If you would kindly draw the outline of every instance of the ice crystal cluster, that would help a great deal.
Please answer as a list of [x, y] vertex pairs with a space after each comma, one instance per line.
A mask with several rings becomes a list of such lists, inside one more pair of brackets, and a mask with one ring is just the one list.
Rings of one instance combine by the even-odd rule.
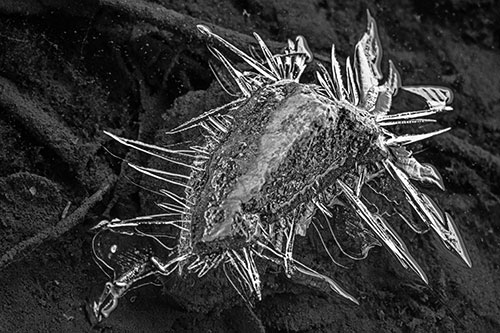
[[[427, 116], [451, 110], [452, 93], [448, 88], [432, 86], [404, 86], [393, 63], [389, 60], [388, 73], [384, 79], [380, 67], [382, 51], [375, 21], [369, 14], [367, 28], [355, 48], [353, 59], [347, 58], [343, 72], [332, 47], [330, 71], [320, 64], [316, 73], [317, 83], [302, 83], [299, 79], [313, 57], [303, 36], [290, 41], [280, 53], [273, 53], [258, 35], [254, 34], [261, 52], [245, 53], [204, 26], [198, 26], [199, 31], [207, 37], [209, 50], [222, 66], [224, 73], [212, 67], [217, 79], [236, 100], [226, 105], [209, 111], [172, 130], [165, 135], [197, 130], [204, 139], [202, 143], [181, 149], [135, 141], [105, 133], [122, 144], [184, 169], [185, 173], [130, 164], [131, 168], [158, 181], [165, 188], [158, 192], [166, 200], [158, 205], [165, 213], [124, 220], [102, 221], [92, 243], [96, 261], [112, 277], [92, 309], [99, 320], [108, 316], [125, 293], [154, 275], [194, 274], [201, 278], [213, 269], [222, 269], [231, 285], [248, 302], [261, 298], [259, 263], [270, 262], [282, 268], [289, 278], [300, 275], [326, 284], [338, 294], [356, 303], [356, 299], [324, 272], [319, 272], [297, 259], [294, 249], [296, 238], [311, 233], [316, 233], [332, 261], [340, 266], [333, 253], [357, 260], [365, 258], [374, 246], [384, 246], [401, 264], [427, 282], [427, 277], [393, 227], [404, 223], [417, 233], [435, 232], [449, 250], [459, 256], [470, 266], [471, 262], [453, 219], [418, 187], [423, 183], [444, 189], [442, 178], [432, 165], [418, 162], [408, 147], [413, 143], [446, 132], [449, 128], [416, 134], [423, 123], [432, 122]], [[424, 109], [400, 112], [391, 109], [392, 99], [401, 89], [426, 103]], [[231, 53], [249, 69], [241, 70], [225, 53]], [[232, 88], [225, 83], [224, 77], [232, 78]], [[334, 242], [325, 242], [324, 230]], [[396, 134], [394, 128], [405, 131], [411, 134]], [[339, 246], [335, 252], [326, 243]]]

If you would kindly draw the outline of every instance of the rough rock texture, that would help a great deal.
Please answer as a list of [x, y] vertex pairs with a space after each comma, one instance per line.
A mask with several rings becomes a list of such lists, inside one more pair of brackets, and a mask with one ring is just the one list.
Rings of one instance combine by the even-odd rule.
[[[111, 194], [93, 209], [81, 225], [28, 251], [0, 271], [0, 332], [180, 332], [331, 331], [500, 332], [500, 53], [500, 4], [494, 0], [378, 1], [373, 5], [364, 1], [238, 1], [96, 0], [92, 1], [30, 0], [0, 1], [0, 245], [1, 253], [59, 221], [70, 201], [69, 215], [112, 174], [122, 175]], [[123, 218], [153, 212], [154, 196], [138, 188], [134, 183], [150, 186], [150, 181], [121, 166], [121, 161], [106, 151], [142, 165], [154, 162], [103, 137], [102, 130], [149, 142], [162, 141], [161, 129], [171, 128], [210, 108], [224, 104], [229, 100], [213, 81], [207, 62], [210, 56], [194, 24], [204, 23], [237, 45], [245, 48], [255, 30], [277, 50], [287, 38], [303, 34], [320, 60], [328, 59], [330, 45], [334, 42], [340, 59], [350, 55], [365, 26], [367, 7], [377, 21], [384, 51], [383, 69], [387, 69], [387, 59], [393, 59], [405, 84], [446, 84], [455, 91], [454, 110], [439, 117], [440, 125], [453, 127], [452, 132], [412, 147], [422, 162], [431, 162], [442, 172], [447, 192], [432, 191], [433, 197], [454, 216], [471, 254], [472, 270], [447, 253], [433, 235], [417, 236], [401, 227], [409, 248], [430, 278], [430, 286], [423, 286], [384, 250], [373, 250], [368, 258], [343, 271], [331, 263], [315, 237], [301, 238], [296, 249], [300, 256], [333, 277], [360, 299], [361, 306], [351, 305], [337, 297], [290, 281], [282, 274], [269, 269], [264, 277], [264, 299], [250, 310], [240, 305], [227, 310], [216, 290], [229, 290], [215, 271], [204, 280], [175, 278], [165, 287], [172, 292], [162, 296], [157, 287], [147, 287], [127, 294], [109, 320], [93, 327], [85, 315], [89, 302], [99, 293], [106, 278], [91, 259], [90, 228], [103, 218]], [[395, 106], [406, 106], [403, 94]], [[238, 304], [236, 294], [229, 304]]]

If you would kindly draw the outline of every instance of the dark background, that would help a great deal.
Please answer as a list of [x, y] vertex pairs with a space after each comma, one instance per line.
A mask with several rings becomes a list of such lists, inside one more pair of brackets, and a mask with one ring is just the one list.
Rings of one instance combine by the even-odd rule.
[[[5, 332], [185, 332], [278, 331], [329, 331], [482, 332], [500, 331], [500, 51], [500, 7], [495, 0], [401, 1], [298, 1], [221, 1], [211, 0], [187, 1], [106, 0], [82, 1], [45, 0], [2, 0], [0, 10], [0, 253], [4, 253], [49, 227], [62, 232], [65, 227], [57, 224], [69, 201], [69, 215], [116, 174], [122, 176], [77, 226], [60, 236], [53, 234], [0, 264], [0, 331]], [[418, 236], [403, 231], [406, 243], [429, 277], [430, 286], [423, 286], [383, 249], [373, 250], [368, 259], [343, 272], [332, 265], [313, 237], [301, 240], [297, 249], [302, 256], [312, 257], [327, 275], [333, 276], [362, 302], [356, 307], [334, 296], [290, 282], [278, 272], [268, 272], [264, 278], [264, 299], [251, 311], [236, 305], [233, 297], [213, 292], [222, 275], [215, 273], [199, 282], [193, 279], [174, 281], [170, 293], [162, 296], [159, 288], [149, 287], [128, 293], [110, 319], [93, 328], [85, 313], [88, 305], [100, 292], [106, 277], [91, 260], [91, 227], [104, 217], [130, 217], [151, 212], [154, 199], [131, 182], [144, 184], [148, 182], [124, 167], [101, 147], [106, 146], [115, 153], [137, 163], [148, 163], [147, 158], [114, 144], [102, 134], [103, 130], [153, 143], [163, 129], [173, 127], [199, 113], [229, 101], [214, 80], [208, 68], [209, 53], [194, 25], [204, 22], [233, 43], [245, 49], [255, 30], [276, 49], [298, 34], [305, 36], [320, 60], [328, 58], [331, 43], [335, 43], [339, 58], [346, 59], [366, 27], [366, 9], [370, 10], [378, 24], [384, 52], [383, 67], [386, 71], [389, 57], [395, 63], [405, 84], [443, 84], [455, 90], [454, 111], [438, 117], [440, 125], [453, 127], [452, 131], [415, 147], [420, 161], [433, 163], [442, 172], [447, 192], [432, 191], [433, 197], [454, 216], [470, 253], [474, 268], [469, 269], [456, 258], [446, 253], [433, 235]]]

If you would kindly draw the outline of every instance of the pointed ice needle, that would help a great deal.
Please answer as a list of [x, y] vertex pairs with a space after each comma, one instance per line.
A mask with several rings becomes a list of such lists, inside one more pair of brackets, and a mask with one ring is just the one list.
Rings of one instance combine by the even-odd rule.
[[337, 94], [337, 98], [340, 100], [345, 100], [345, 88], [344, 86], [339, 64], [336, 58], [335, 52], [335, 48], [334, 44], [332, 44], [331, 53], [331, 59], [332, 69], [333, 81], [335, 84], [335, 89]]
[[377, 214], [372, 214], [361, 200], [362, 199], [356, 197], [353, 191], [341, 180], [337, 180], [337, 183], [340, 187], [353, 206], [358, 215], [362, 218], [375, 233], [385, 244], [397, 258], [403, 267], [412, 269], [427, 285], [428, 283], [428, 278], [422, 269], [411, 255], [406, 246], [401, 239], [382, 217]]
[[[351, 295], [345, 290], [336, 282], [332, 279], [316, 271], [299, 261], [295, 259], [293, 259], [294, 268], [302, 274], [314, 277], [326, 282], [333, 291], [356, 304], [359, 305], [359, 301], [355, 297]], [[258, 245], [272, 253], [275, 256], [285, 261], [285, 255], [281, 252], [257, 240]], [[261, 253], [255, 251], [255, 254], [264, 258], [269, 258]]]
[[275, 82], [277, 78], [273, 74], [273, 73], [266, 68], [253, 58], [249, 56], [245, 53], [221, 37], [214, 33], [207, 27], [203, 25], [197, 25], [198, 30], [205, 35], [209, 37], [214, 38], [244, 60], [248, 64], [256, 70], [262, 75]]
[[221, 112], [237, 107], [248, 98], [244, 97], [235, 100], [227, 104], [217, 108], [208, 111], [204, 113], [197, 117], [193, 118], [171, 130], [166, 132], [166, 134], [173, 134], [177, 133], [199, 126], [199, 122], [211, 115], [215, 115]]
[[427, 139], [434, 136], [439, 135], [448, 131], [452, 128], [450, 127], [443, 129], [432, 132], [421, 134], [407, 135], [395, 136], [392, 138], [387, 139], [385, 142], [388, 145], [406, 145]]
[[405, 120], [412, 119], [429, 116], [443, 111], [450, 111], [454, 109], [448, 105], [444, 107], [436, 107], [422, 110], [418, 110], [405, 112], [394, 114], [388, 115], [382, 114], [376, 118], [377, 122], [391, 121], [400, 120]]
[[403, 186], [403, 188], [409, 199], [410, 203], [422, 220], [434, 230], [442, 240], [445, 245], [449, 250], [453, 249], [470, 268], [472, 265], [469, 255], [465, 247], [461, 236], [451, 216], [447, 213], [443, 214], [437, 205], [426, 195], [418, 190], [410, 181], [404, 172], [389, 160], [383, 162], [385, 167], [394, 178], [398, 180]]

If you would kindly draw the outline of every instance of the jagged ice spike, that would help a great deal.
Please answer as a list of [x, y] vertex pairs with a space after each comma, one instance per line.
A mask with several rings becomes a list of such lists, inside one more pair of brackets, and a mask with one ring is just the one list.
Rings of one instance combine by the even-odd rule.
[[368, 22], [366, 31], [358, 43], [356, 44], [354, 58], [354, 67], [357, 84], [359, 88], [360, 98], [361, 103], [366, 103], [370, 89], [377, 87], [382, 76], [380, 68], [381, 55], [380, 52], [381, 49], [380, 42], [375, 22], [368, 12]]
[[249, 56], [244, 52], [240, 50], [236, 47], [221, 37], [215, 34], [207, 27], [203, 25], [197, 25], [198, 30], [202, 33], [207, 36], [215, 39], [225, 46], [234, 53], [244, 60], [248, 64], [252, 67], [262, 75], [271, 80], [275, 82], [277, 78], [273, 75], [273, 73], [258, 62], [253, 58]]
[[424, 222], [428, 223], [431, 228], [435, 231], [442, 240], [447, 248], [452, 249], [470, 266], [471, 262], [461, 237], [456, 226], [450, 216], [442, 213], [435, 203], [426, 195], [422, 193], [412, 185], [405, 173], [389, 160], [385, 160], [383, 163], [386, 168], [395, 179], [399, 180], [408, 196], [412, 205]]
[[335, 90], [336, 96], [338, 100], [345, 100], [346, 98], [345, 93], [345, 89], [341, 73], [340, 66], [336, 58], [335, 53], [335, 48], [334, 44], [332, 44], [331, 51], [331, 59], [332, 69], [333, 81]]
[[173, 134], [181, 132], [198, 126], [198, 122], [211, 115], [213, 115], [223, 111], [223, 110], [227, 110], [232, 108], [237, 107], [242, 103], [248, 99], [243, 97], [229, 103], [220, 107], [210, 110], [197, 117], [193, 118], [190, 120], [182, 124], [171, 130], [166, 132], [166, 134]]
[[355, 211], [360, 216], [391, 251], [396, 257], [403, 267], [409, 268], [413, 271], [427, 284], [428, 280], [426, 275], [418, 264], [409, 252], [406, 246], [397, 234], [380, 215], [371, 213], [361, 199], [356, 197], [352, 190], [342, 181], [338, 179], [337, 182], [343, 192], [352, 204]]
[[453, 94], [451, 90], [445, 87], [433, 86], [403, 86], [402, 89], [422, 97], [426, 100], [427, 104], [432, 108], [444, 108], [448, 104], [450, 104], [453, 100]]
[[395, 136], [386, 140], [385, 143], [387, 146], [398, 145], [406, 145], [414, 143], [423, 140], [427, 139], [434, 136], [439, 135], [448, 131], [452, 129], [451, 128], [450, 126], [449, 128], [447, 128], [431, 132], [422, 134], [407, 135]]
[[251, 93], [254, 89], [248, 85], [244, 77], [243, 73], [238, 70], [228, 61], [226, 57], [221, 54], [218, 50], [212, 47], [208, 48], [217, 59], [222, 62], [223, 65], [229, 73], [238, 86], [245, 97], [250, 97]]

